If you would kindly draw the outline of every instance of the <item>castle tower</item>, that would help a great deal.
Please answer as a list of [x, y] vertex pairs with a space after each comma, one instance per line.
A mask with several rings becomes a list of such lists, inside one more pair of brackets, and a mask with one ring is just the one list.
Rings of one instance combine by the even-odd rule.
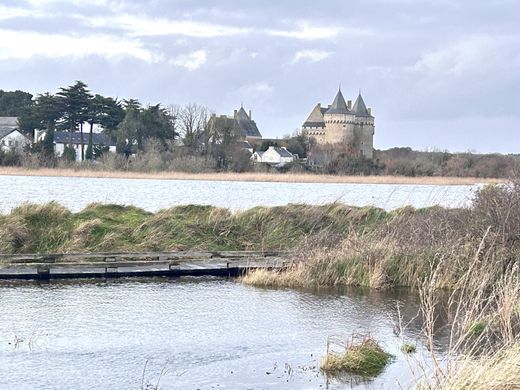
[[371, 114], [371, 110], [367, 108], [360, 92], [355, 102], [352, 110], [355, 115], [355, 120], [354, 135], [356, 140], [356, 144], [364, 157], [373, 158], [373, 138], [375, 131], [374, 122], [374, 118]]
[[353, 142], [355, 116], [348, 108], [347, 104], [340, 89], [339, 89], [333, 102], [329, 109], [324, 113], [324, 118], [326, 125], [326, 130], [325, 143], [332, 143], [343, 142], [348, 144]]

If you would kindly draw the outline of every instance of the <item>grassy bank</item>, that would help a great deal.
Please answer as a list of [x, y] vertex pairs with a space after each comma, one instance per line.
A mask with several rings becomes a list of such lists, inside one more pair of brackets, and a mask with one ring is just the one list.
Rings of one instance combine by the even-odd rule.
[[33, 176], [68, 177], [118, 178], [137, 179], [180, 180], [200, 180], [233, 181], [278, 182], [313, 183], [348, 183], [371, 184], [409, 184], [432, 185], [470, 185], [480, 183], [504, 183], [505, 179], [499, 179], [464, 177], [421, 176], [417, 177], [393, 176], [354, 176], [326, 175], [298, 173], [222, 173], [197, 173], [175, 172], [140, 172], [118, 171], [100, 170], [81, 168], [76, 169], [66, 168], [46, 168], [34, 169], [15, 167], [0, 167], [0, 175]]
[[494, 270], [497, 277], [518, 266], [520, 259], [520, 185], [513, 185], [486, 187], [478, 193], [473, 205], [467, 209], [446, 209], [438, 207], [423, 209], [404, 208], [387, 213], [380, 212], [374, 222], [368, 225], [362, 221], [358, 224], [352, 219], [352, 226], [358, 227], [339, 236], [325, 235], [306, 236], [304, 242], [299, 245], [292, 267], [288, 271], [281, 273], [261, 271], [251, 273], [244, 278], [244, 283], [260, 286], [291, 287], [307, 287], [355, 285], [376, 288], [399, 286], [417, 287], [435, 271], [436, 275], [435, 288], [453, 288], [472, 265], [483, 272]]
[[55, 202], [43, 205], [23, 205], [0, 217], [0, 253], [127, 251], [157, 251], [190, 249], [213, 250], [286, 250], [295, 248], [307, 238], [325, 235], [343, 235], [368, 229], [389, 217], [389, 213], [377, 208], [355, 208], [337, 204], [322, 206], [292, 205], [268, 208], [258, 207], [239, 213], [232, 213], [227, 210], [208, 206], [181, 206], [150, 213], [138, 208], [113, 205], [92, 204], [75, 214]]

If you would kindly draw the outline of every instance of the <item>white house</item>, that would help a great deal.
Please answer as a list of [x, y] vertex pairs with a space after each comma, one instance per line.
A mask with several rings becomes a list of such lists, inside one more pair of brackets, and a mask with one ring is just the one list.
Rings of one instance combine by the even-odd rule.
[[258, 162], [272, 164], [270, 165], [282, 166], [295, 160], [296, 156], [291, 153], [284, 147], [270, 146], [265, 152], [261, 152], [257, 151], [251, 157], [253, 161]]
[[[69, 145], [71, 140], [71, 136], [70, 132], [62, 131], [54, 131], [54, 150], [56, 155], [60, 156], [63, 154], [65, 147]], [[92, 143], [94, 147], [108, 147], [108, 152], [116, 153], [116, 145], [107, 135], [100, 133], [92, 133]], [[72, 145], [76, 153], [76, 161], [81, 161], [81, 150], [82, 140], [80, 132], [74, 132], [72, 135]], [[42, 141], [45, 137], [45, 131], [35, 131], [35, 142]], [[83, 132], [83, 142], [84, 152], [86, 152], [89, 140], [89, 132]]]
[[27, 146], [31, 144], [31, 140], [21, 133], [18, 129], [18, 121], [17, 117], [0, 117], [0, 146], [1, 150], [6, 151], [12, 151], [12, 150], [20, 152]]

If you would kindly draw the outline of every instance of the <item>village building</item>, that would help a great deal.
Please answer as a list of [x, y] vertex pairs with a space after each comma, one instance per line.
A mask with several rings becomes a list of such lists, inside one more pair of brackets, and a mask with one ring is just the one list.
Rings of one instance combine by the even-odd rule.
[[249, 141], [253, 141], [262, 139], [262, 135], [259, 131], [255, 121], [252, 118], [251, 109], [248, 114], [242, 106], [239, 110], [235, 110], [233, 116], [220, 115], [212, 114], [210, 118], [209, 125], [216, 130], [221, 131], [228, 129], [231, 129], [240, 135], [241, 140]]
[[[70, 145], [71, 141], [71, 136], [70, 132], [62, 131], [55, 131], [53, 143], [54, 145], [54, 151], [56, 156], [62, 156], [66, 147]], [[81, 132], [74, 132], [72, 135], [72, 146], [75, 151], [76, 161], [81, 161], [81, 148], [82, 142], [84, 151], [87, 149], [89, 141], [89, 133], [85, 131], [82, 135]], [[92, 133], [92, 143], [93, 147], [103, 148], [107, 147], [109, 152], [116, 153], [116, 144], [107, 135], [100, 133]], [[43, 141], [46, 133], [45, 131], [35, 131], [35, 142]]]
[[288, 151], [285, 147], [270, 146], [266, 151], [258, 151], [254, 152], [251, 158], [254, 162], [261, 163], [265, 163], [276, 166], [281, 167], [296, 160], [297, 156]]
[[346, 102], [340, 88], [332, 104], [324, 107], [319, 103], [316, 105], [302, 126], [302, 132], [310, 138], [313, 138], [318, 145], [332, 144], [344, 144], [349, 146], [366, 158], [373, 158], [373, 138], [375, 130], [371, 108], [367, 108], [360, 92], [353, 106], [351, 100]]
[[11, 151], [22, 152], [25, 148], [31, 144], [31, 140], [19, 131], [18, 124], [18, 117], [0, 117], [0, 149], [5, 152]]

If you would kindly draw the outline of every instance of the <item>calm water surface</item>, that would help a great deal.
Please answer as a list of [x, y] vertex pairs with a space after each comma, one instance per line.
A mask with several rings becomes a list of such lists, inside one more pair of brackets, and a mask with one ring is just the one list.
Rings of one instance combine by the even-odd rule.
[[25, 202], [42, 203], [57, 201], [73, 211], [79, 211], [91, 202], [133, 205], [152, 211], [179, 205], [194, 204], [210, 205], [237, 210], [248, 209], [257, 206], [276, 206], [291, 203], [322, 204], [339, 201], [349, 205], [361, 206], [372, 205], [387, 209], [392, 209], [408, 205], [419, 207], [425, 207], [437, 204], [447, 207], [457, 207], [466, 206], [470, 203], [477, 186], [400, 185], [308, 183], [275, 183], [253, 182], [173, 180], [123, 179], [54, 177], [0, 176], [0, 212], [4, 213]]
[[[405, 322], [411, 321], [405, 332], [406, 339], [418, 342], [418, 356], [425, 353], [420, 336], [420, 325], [414, 317], [417, 312], [418, 300], [404, 291], [386, 292], [352, 290], [341, 293], [314, 293], [284, 290], [265, 290], [244, 286], [233, 280], [211, 279], [151, 279], [147, 280], [131, 280], [36, 283], [0, 282], [0, 389], [140, 389], [142, 385], [159, 383], [162, 389], [290, 389], [397, 388], [398, 380], [405, 389], [409, 384], [410, 373], [406, 359], [399, 350], [400, 340], [393, 332], [398, 302]], [[328, 335], [346, 336], [358, 331], [369, 331], [397, 358], [378, 378], [368, 382], [360, 382], [353, 378], [347, 378], [347, 382], [328, 381], [316, 368], [326, 349]]]

